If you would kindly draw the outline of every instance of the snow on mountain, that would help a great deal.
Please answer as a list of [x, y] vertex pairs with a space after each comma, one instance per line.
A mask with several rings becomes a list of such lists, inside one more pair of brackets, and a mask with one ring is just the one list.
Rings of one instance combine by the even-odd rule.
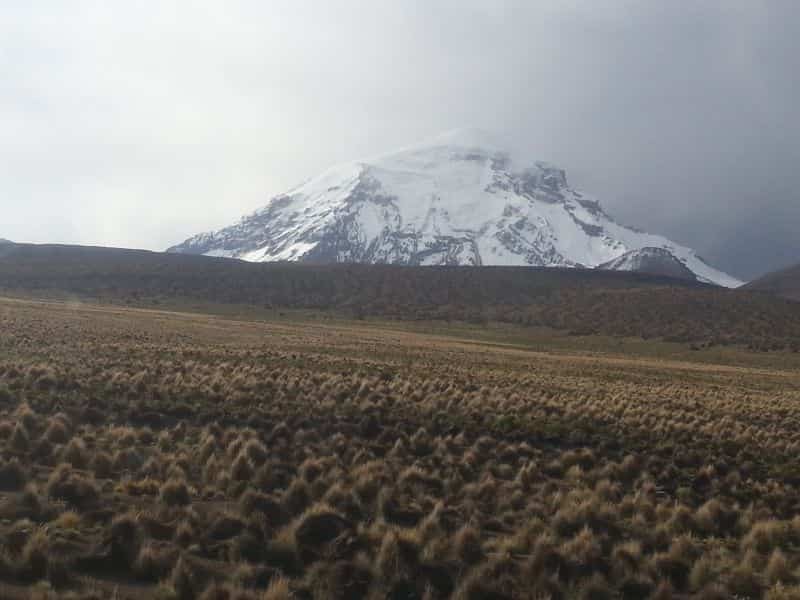
[[570, 187], [564, 170], [544, 162], [518, 164], [495, 137], [476, 130], [457, 130], [408, 148], [372, 159], [337, 166], [285, 194], [274, 197], [263, 208], [234, 225], [216, 232], [200, 234], [167, 251], [237, 258], [249, 261], [355, 262], [418, 265], [511, 265], [580, 267], [593, 268], [606, 265], [633, 250], [648, 248], [662, 249], [702, 281], [734, 288], [742, 283], [705, 263], [696, 253], [661, 236], [640, 232], [616, 223], [593, 198]]
[[613, 260], [598, 266], [597, 269], [639, 272], [682, 279], [695, 280], [696, 276], [689, 268], [669, 251], [663, 248], [655, 248], [648, 247], [629, 251]]

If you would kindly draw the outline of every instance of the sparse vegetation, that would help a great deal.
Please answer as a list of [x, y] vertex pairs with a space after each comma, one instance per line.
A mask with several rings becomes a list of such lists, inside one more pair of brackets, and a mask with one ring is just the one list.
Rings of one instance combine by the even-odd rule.
[[658, 343], [652, 341], [653, 358], [620, 354], [611, 342], [604, 351], [583, 352], [581, 338], [568, 338], [556, 353], [466, 339], [470, 331], [459, 325], [459, 337], [419, 334], [369, 323], [257, 322], [119, 308], [0, 300], [0, 513], [3, 549], [0, 565], [0, 597], [27, 598], [37, 589], [48, 598], [220, 598], [284, 600], [291, 598], [529, 599], [534, 598], [796, 598], [800, 584], [800, 467], [800, 363], [789, 353], [767, 369], [762, 356], [737, 349], [720, 355], [707, 348], [673, 358], [657, 355]]
[[[0, 293], [68, 300], [80, 299], [126, 306], [199, 310], [210, 307], [234, 316], [270, 314], [279, 315], [298, 310], [362, 321], [375, 320], [462, 322], [485, 328], [493, 323], [506, 323], [518, 328], [548, 327], [576, 336], [601, 335], [663, 340], [684, 344], [698, 351], [709, 346], [741, 346], [760, 351], [800, 351], [800, 313], [797, 302], [747, 289], [728, 290], [677, 279], [620, 271], [519, 267], [403, 267], [394, 265], [250, 263], [205, 257], [102, 248], [18, 245], [0, 253]], [[52, 380], [43, 372], [39, 385], [48, 385]], [[0, 403], [6, 393], [0, 389]]]

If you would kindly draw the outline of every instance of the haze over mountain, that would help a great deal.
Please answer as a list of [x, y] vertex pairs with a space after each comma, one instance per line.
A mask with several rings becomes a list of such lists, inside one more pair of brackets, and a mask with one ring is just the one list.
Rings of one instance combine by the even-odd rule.
[[169, 252], [237, 258], [253, 262], [290, 261], [321, 263], [380, 263], [414, 265], [496, 265], [601, 268], [616, 270], [638, 270], [691, 278], [729, 287], [739, 286], [742, 282], [708, 265], [695, 251], [664, 238], [621, 225], [607, 214], [596, 199], [570, 187], [564, 170], [544, 162], [527, 160], [512, 156], [498, 136], [476, 129], [459, 129], [390, 154], [337, 166], [287, 193], [272, 198], [266, 206], [236, 224], [216, 232], [199, 234], [172, 248]]
[[148, 6], [118, 2], [51, 3], [5, 2], [0, 9], [3, 91], [0, 115], [0, 162], [6, 167], [0, 181], [0, 235], [16, 241], [162, 249], [199, 231], [215, 230], [264, 205], [265, 200], [337, 163], [395, 148], [454, 127], [473, 125], [505, 133], [527, 154], [567, 168], [572, 186], [592, 191], [614, 217], [696, 249], [710, 263], [744, 280], [800, 261], [800, 173], [795, 167], [800, 159], [800, 90], [796, 78], [800, 23], [800, 3], [710, 1], [698, 3], [612, 1], [500, 0], [365, 2], [361, 0], [221, 3], [179, 0]]

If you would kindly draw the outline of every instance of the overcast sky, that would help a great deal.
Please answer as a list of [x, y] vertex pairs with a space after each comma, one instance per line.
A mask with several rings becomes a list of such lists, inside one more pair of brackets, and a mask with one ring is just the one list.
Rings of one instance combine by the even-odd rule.
[[381, 153], [456, 127], [480, 127], [509, 137], [534, 158], [564, 166], [573, 184], [595, 195], [617, 219], [693, 246], [714, 264], [744, 279], [800, 259], [800, 2], [775, 0], [664, 1], [560, 0], [394, 0], [126, 1], [0, 0], [0, 236], [17, 241], [79, 243], [162, 249], [200, 231], [224, 226], [331, 164]]

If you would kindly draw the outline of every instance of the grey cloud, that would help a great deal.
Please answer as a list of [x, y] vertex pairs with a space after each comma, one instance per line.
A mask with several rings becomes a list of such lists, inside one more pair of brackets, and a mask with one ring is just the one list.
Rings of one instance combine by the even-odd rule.
[[165, 3], [95, 2], [3, 4], [0, 16], [0, 236], [21, 240], [111, 244], [161, 249], [196, 232], [224, 225], [330, 164], [386, 151], [453, 127], [474, 126], [501, 131], [528, 155], [564, 165], [574, 183], [597, 196], [622, 221], [664, 234], [697, 248], [708, 260], [744, 278], [800, 259], [800, 178], [796, 166], [800, 157], [800, 93], [794, 72], [800, 43], [800, 8], [790, 1], [673, 3], [655, 1], [482, 1], [472, 0], [211, 2], [211, 0]]

